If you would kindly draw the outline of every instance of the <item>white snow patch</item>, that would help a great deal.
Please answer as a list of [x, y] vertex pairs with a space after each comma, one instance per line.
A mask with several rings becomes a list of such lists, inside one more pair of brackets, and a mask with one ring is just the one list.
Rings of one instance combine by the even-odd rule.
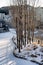
[[2, 33], [0, 33], [0, 65], [39, 65], [32, 62], [21, 59], [17, 58], [13, 56], [13, 49], [14, 45], [11, 39], [14, 35], [15, 36], [17, 35], [13, 33], [16, 33], [14, 31], [16, 30], [11, 30], [10, 28], [10, 32]]

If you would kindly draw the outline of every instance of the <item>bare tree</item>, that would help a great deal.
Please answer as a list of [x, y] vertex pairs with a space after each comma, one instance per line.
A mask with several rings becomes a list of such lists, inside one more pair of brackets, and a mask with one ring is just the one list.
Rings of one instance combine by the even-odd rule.
[[22, 10], [23, 0], [17, 0], [18, 4], [18, 14], [19, 26], [18, 25], [19, 29], [19, 32], [18, 30], [19, 36], [19, 46], [18, 44], [19, 48], [19, 53], [21, 48], [22, 48], [23, 38], [23, 27], [22, 16]]
[[33, 42], [34, 35], [34, 31], [35, 27], [34, 22], [34, 13], [35, 15], [34, 8], [36, 0], [34, 0], [32, 3], [31, 14], [30, 13], [31, 21], [31, 28], [30, 26], [32, 33], [32, 40]]
[[[15, 8], [16, 6], [16, 11], [15, 9], [16, 13], [16, 29], [17, 39], [17, 47], [19, 50], [20, 53], [21, 51], [23, 43], [25, 47], [26, 45], [26, 41], [28, 45], [28, 40], [31, 41], [30, 36], [30, 30], [31, 30], [33, 34], [32, 35], [32, 40], [33, 42], [34, 32], [34, 27], [35, 29], [34, 24], [34, 9], [35, 1], [37, 0], [33, 1], [33, 5], [30, 11], [30, 0], [29, 1], [29, 18], [28, 15], [28, 10], [27, 6], [28, 8], [27, 4], [27, 0], [15, 0], [17, 4], [16, 4]], [[15, 3], [14, 0], [12, 0], [13, 4]], [[14, 12], [14, 10], [13, 8], [13, 14]], [[13, 15], [13, 19], [14, 18], [14, 14]], [[22, 20], [23, 18], [24, 16], [24, 20]], [[24, 34], [23, 36], [23, 32], [24, 30]], [[28, 19], [29, 19], [29, 20], [28, 21]], [[28, 33], [28, 34], [27, 35], [27, 33]], [[14, 20], [15, 20], [15, 19], [14, 19]]]

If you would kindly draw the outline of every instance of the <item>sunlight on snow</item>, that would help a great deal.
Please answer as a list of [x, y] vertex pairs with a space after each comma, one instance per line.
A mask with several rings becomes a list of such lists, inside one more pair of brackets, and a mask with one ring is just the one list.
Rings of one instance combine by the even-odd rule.
[[9, 43], [9, 40], [5, 39], [1, 39], [3, 40], [0, 40], [0, 46], [4, 45]]

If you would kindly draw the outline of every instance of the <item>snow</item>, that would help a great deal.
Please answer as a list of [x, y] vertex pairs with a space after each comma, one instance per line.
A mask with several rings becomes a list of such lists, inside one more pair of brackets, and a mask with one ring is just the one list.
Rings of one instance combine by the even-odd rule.
[[16, 38], [16, 34], [15, 29], [9, 29], [9, 32], [1, 33], [0, 34], [0, 40], [5, 38], [6, 39], [11, 39], [14, 35]]
[[38, 33], [38, 31], [35, 31], [34, 34]]
[[[31, 61], [31, 60], [36, 62], [37, 63], [38, 61], [38, 64], [42, 64], [42, 62], [41, 62], [43, 59], [43, 52], [40, 51], [40, 49], [43, 49], [43, 47], [40, 46], [40, 44], [36, 44], [32, 43], [34, 44], [28, 44], [25, 48], [21, 49], [21, 53], [18, 53], [18, 50], [14, 50], [14, 54], [16, 54], [16, 56], [20, 57], [25, 58], [29, 61]], [[38, 48], [35, 50], [33, 49], [34, 47], [34, 45]], [[33, 57], [31, 56], [32, 54], [36, 56], [38, 57]]]
[[39, 65], [37, 64], [33, 63], [29, 61], [17, 58], [13, 56], [13, 53], [12, 55], [11, 53], [10, 58], [14, 63], [15, 60], [16, 64], [17, 65]]
[[14, 29], [10, 29], [10, 31], [9, 32], [1, 33], [0, 34], [0, 65], [39, 65], [37, 64], [27, 60], [25, 60], [18, 58], [14, 57], [13, 54], [14, 45], [11, 39], [13, 36], [16, 37], [16, 33]]

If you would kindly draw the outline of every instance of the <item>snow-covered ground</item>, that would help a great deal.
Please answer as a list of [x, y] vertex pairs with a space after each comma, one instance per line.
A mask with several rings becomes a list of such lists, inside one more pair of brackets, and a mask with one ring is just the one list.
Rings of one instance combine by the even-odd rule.
[[13, 36], [16, 37], [16, 33], [14, 29], [10, 29], [10, 31], [9, 32], [1, 33], [0, 34], [0, 65], [39, 65], [30, 61], [25, 60], [17, 58], [13, 56], [13, 51], [14, 45], [11, 39]]

